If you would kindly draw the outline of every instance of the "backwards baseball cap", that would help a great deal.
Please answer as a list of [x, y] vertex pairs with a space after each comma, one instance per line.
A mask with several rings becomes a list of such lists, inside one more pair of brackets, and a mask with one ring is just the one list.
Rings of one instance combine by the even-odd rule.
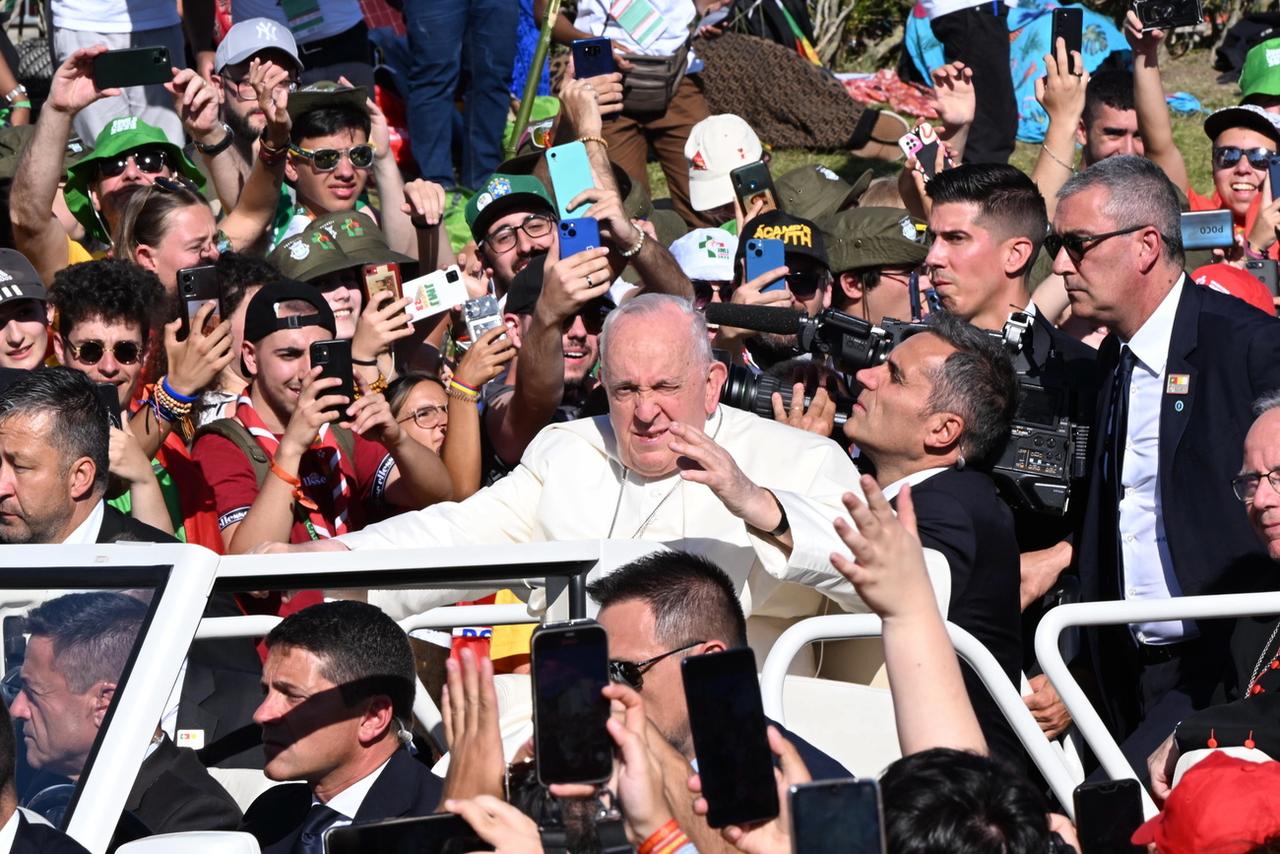
[[163, 149], [171, 167], [192, 181], [199, 190], [203, 191], [206, 181], [205, 176], [185, 155], [180, 147], [171, 142], [163, 131], [133, 115], [110, 120], [98, 136], [93, 149], [68, 168], [64, 196], [68, 209], [92, 237], [104, 243], [109, 239], [100, 217], [95, 212], [89, 193], [89, 186], [96, 176], [98, 163], [116, 158], [141, 147], [157, 147]]
[[1258, 106], [1249, 104], [1217, 109], [1204, 120], [1204, 130], [1211, 140], [1228, 129], [1239, 127], [1247, 128], [1270, 137], [1275, 143], [1280, 144], [1280, 116], [1270, 113]]
[[316, 109], [329, 108], [348, 108], [367, 115], [368, 111], [368, 95], [365, 87], [348, 87], [332, 81], [321, 81], [303, 86], [288, 96], [287, 111], [292, 121], [296, 122], [303, 115]]
[[783, 241], [786, 256], [801, 255], [814, 259], [830, 269], [829, 261], [822, 232], [814, 222], [776, 210], [766, 212], [744, 224], [740, 234], [736, 258], [745, 258], [745, 243], [751, 239], [778, 239]]
[[859, 207], [832, 214], [819, 220], [818, 224], [826, 236], [826, 244], [833, 272], [841, 272], [856, 269], [922, 264], [929, 250], [921, 241], [923, 230], [918, 222], [901, 209], [880, 207]]
[[266, 17], [256, 17], [243, 20], [233, 25], [218, 45], [215, 56], [214, 70], [220, 74], [225, 67], [245, 62], [261, 51], [278, 50], [288, 55], [293, 61], [298, 72], [304, 69], [299, 56], [296, 42], [290, 28]]
[[780, 207], [793, 215], [813, 220], [855, 206], [872, 181], [873, 175], [872, 170], [865, 170], [854, 183], [850, 183], [822, 164], [810, 164], [793, 169], [774, 181]]
[[1280, 761], [1254, 762], [1214, 752], [1189, 770], [1173, 788], [1162, 812], [1139, 827], [1130, 838], [1134, 845], [1156, 844], [1161, 854], [1243, 854], [1280, 833]]
[[691, 207], [697, 211], [705, 211], [731, 203], [735, 197], [729, 174], [734, 168], [761, 160], [763, 148], [757, 135], [745, 120], [734, 114], [712, 115], [694, 125], [685, 144], [684, 152], [688, 163], [690, 182], [689, 190]]
[[1243, 100], [1255, 95], [1280, 95], [1280, 38], [1272, 38], [1257, 44], [1248, 51], [1241, 72], [1239, 80]]
[[[245, 313], [244, 340], [256, 344], [268, 336], [278, 331], [313, 326], [323, 327], [332, 335], [336, 334], [336, 323], [331, 309], [321, 293], [316, 288], [301, 282], [286, 280], [279, 280], [263, 286], [250, 301]], [[282, 304], [291, 301], [302, 301], [313, 307], [316, 312], [307, 314], [281, 314]]]
[[497, 219], [512, 211], [527, 208], [532, 212], [556, 212], [556, 206], [545, 186], [536, 177], [526, 174], [512, 174], [499, 172], [492, 175], [468, 202], [465, 209], [465, 219], [474, 239], [478, 242], [484, 239], [491, 224]]
[[47, 302], [48, 293], [35, 270], [26, 257], [16, 250], [8, 248], [0, 248], [0, 304], [23, 299], [33, 299]]
[[691, 279], [728, 282], [734, 279], [734, 262], [738, 241], [736, 236], [720, 228], [697, 228], [670, 244], [670, 252], [686, 275]]

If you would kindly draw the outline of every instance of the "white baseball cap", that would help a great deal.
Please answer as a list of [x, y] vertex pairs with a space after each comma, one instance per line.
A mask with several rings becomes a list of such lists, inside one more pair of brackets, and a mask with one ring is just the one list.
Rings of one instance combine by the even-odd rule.
[[294, 36], [287, 26], [268, 18], [259, 17], [242, 20], [232, 26], [218, 45], [215, 56], [214, 70], [220, 74], [228, 65], [235, 65], [245, 61], [261, 51], [272, 49], [282, 51], [294, 61], [299, 72], [303, 69]]
[[733, 202], [734, 196], [729, 174], [732, 169], [761, 160], [763, 149], [760, 140], [748, 123], [736, 114], [722, 114], [708, 117], [694, 125], [686, 142], [684, 152], [689, 165], [691, 207], [697, 211], [705, 211]]
[[732, 281], [734, 277], [734, 260], [738, 241], [736, 236], [721, 228], [697, 228], [671, 243], [670, 252], [686, 275], [691, 279], [718, 282]]

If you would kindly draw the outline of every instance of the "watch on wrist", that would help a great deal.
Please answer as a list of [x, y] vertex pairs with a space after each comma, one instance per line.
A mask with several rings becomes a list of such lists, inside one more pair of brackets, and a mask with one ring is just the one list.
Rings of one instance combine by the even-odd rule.
[[232, 129], [225, 121], [222, 125], [224, 132], [223, 138], [218, 142], [211, 145], [207, 145], [197, 141], [194, 144], [197, 151], [206, 156], [213, 156], [219, 154], [231, 145], [234, 140], [234, 133]]

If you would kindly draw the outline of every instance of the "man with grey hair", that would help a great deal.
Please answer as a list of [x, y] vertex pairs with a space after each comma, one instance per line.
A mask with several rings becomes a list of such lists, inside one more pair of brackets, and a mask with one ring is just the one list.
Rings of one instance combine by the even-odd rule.
[[[845, 492], [860, 494], [857, 473], [847, 455], [832, 441], [718, 403], [727, 369], [711, 357], [704, 320], [686, 299], [646, 293], [611, 312], [601, 332], [602, 376], [610, 414], [547, 426], [533, 439], [513, 473], [462, 502], [433, 505], [331, 540], [287, 547], [292, 551], [411, 547], [610, 538], [647, 540], [691, 551], [714, 561], [729, 573], [760, 641], [768, 641], [787, 623], [768, 623], [820, 613], [823, 593], [849, 609], [865, 610], [852, 587], [830, 566], [829, 553], [844, 550], [832, 527]], [[397, 618], [462, 598], [458, 591], [372, 591], [369, 599]]]
[[[1257, 589], [1275, 572], [1232, 494], [1231, 479], [1238, 471], [1240, 449], [1251, 422], [1250, 406], [1262, 394], [1280, 387], [1280, 321], [1228, 296], [1188, 284], [1184, 271], [1177, 194], [1159, 167], [1143, 157], [1111, 157], [1074, 176], [1061, 188], [1052, 230], [1046, 241], [1057, 274], [1063, 275], [1074, 314], [1111, 330], [1099, 353], [1103, 381], [1092, 435], [1093, 465], [1088, 504], [1077, 547], [1082, 596], [1087, 600], [1146, 600]], [[1250, 621], [1165, 621], [1086, 632], [1110, 725], [1137, 766], [1184, 715], [1206, 706], [1216, 694], [1231, 697], [1248, 688], [1250, 664], [1227, 669], [1232, 629], [1248, 629]]]

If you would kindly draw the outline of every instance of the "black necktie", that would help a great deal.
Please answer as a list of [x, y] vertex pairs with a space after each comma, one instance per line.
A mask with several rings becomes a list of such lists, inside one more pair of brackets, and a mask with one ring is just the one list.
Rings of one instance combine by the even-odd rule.
[[1122, 586], [1123, 563], [1119, 525], [1119, 503], [1123, 493], [1122, 482], [1123, 459], [1126, 441], [1128, 404], [1132, 373], [1136, 358], [1128, 346], [1122, 345], [1119, 359], [1112, 382], [1103, 446], [1102, 475], [1110, 482], [1108, 496], [1113, 523], [1107, 527], [1114, 537], [1115, 580]]
[[293, 848], [293, 854], [324, 854], [323, 835], [328, 828], [337, 821], [345, 819], [347, 817], [327, 806], [318, 803], [312, 805], [302, 825], [299, 837]]

